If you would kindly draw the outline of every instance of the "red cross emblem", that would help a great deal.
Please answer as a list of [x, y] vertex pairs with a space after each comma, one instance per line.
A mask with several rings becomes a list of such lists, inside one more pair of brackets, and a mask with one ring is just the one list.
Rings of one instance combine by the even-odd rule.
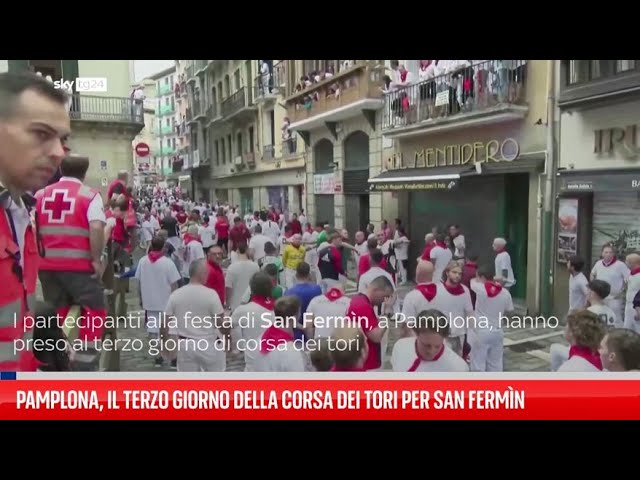
[[48, 215], [48, 223], [64, 223], [67, 215], [73, 213], [75, 205], [75, 198], [68, 198], [68, 191], [64, 189], [53, 189], [50, 196], [45, 198], [42, 203], [42, 213]]

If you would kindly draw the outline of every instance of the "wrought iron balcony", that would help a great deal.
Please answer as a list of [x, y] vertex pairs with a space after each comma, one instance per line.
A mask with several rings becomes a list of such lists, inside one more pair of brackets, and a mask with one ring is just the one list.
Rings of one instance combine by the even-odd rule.
[[101, 122], [108, 122], [130, 124], [138, 125], [141, 129], [144, 125], [144, 109], [142, 104], [135, 104], [130, 97], [117, 97], [95, 96], [80, 94], [73, 94], [70, 109], [70, 117], [72, 121]]
[[229, 119], [242, 116], [245, 114], [249, 113], [253, 114], [257, 109], [252, 103], [251, 94], [251, 90], [244, 87], [242, 87], [222, 102], [222, 115], [225, 119]]
[[399, 88], [393, 85], [387, 86], [382, 123], [382, 128], [387, 136], [399, 136], [434, 129], [453, 129], [461, 121], [478, 123], [515, 120], [524, 118], [528, 110], [525, 95], [525, 87], [527, 83], [527, 60], [489, 60], [471, 64], [458, 64], [455, 70], [430, 79]]
[[[306, 87], [299, 85], [296, 92], [285, 100], [289, 119], [294, 129], [302, 131], [323, 125], [327, 122], [335, 122], [354, 115], [360, 112], [373, 112], [384, 106], [382, 86], [383, 88], [384, 67], [371, 62], [365, 61], [332, 76]], [[375, 115], [368, 116], [370, 123], [375, 123]]]

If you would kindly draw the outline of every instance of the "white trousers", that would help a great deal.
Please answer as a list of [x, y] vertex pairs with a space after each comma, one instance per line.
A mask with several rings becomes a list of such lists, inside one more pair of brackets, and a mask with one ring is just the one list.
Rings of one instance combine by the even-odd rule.
[[470, 371], [500, 372], [504, 371], [503, 359], [504, 351], [504, 332], [500, 330], [493, 331], [489, 330], [470, 330], [468, 333], [468, 340], [471, 348], [470, 353]]
[[550, 346], [551, 364], [551, 371], [557, 371], [563, 363], [564, 364], [569, 358], [569, 353], [570, 347], [562, 344], [555, 343]]
[[186, 339], [180, 339], [178, 344], [177, 361], [177, 372], [224, 372], [226, 368], [226, 353], [224, 350], [224, 343], [216, 338], [212, 337], [210, 338], [201, 338], [197, 340]]
[[612, 309], [616, 317], [614, 326], [617, 328], [622, 328], [625, 323], [625, 300], [617, 298], [609, 299], [609, 298], [604, 300], [605, 305]]
[[284, 285], [286, 289], [293, 287], [296, 283], [296, 271], [292, 269], [288, 268], [284, 268]]

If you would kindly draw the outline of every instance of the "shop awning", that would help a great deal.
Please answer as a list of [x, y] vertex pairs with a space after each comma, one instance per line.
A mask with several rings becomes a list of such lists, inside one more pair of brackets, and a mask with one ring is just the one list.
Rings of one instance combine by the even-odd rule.
[[558, 172], [558, 190], [562, 193], [579, 192], [600, 192], [623, 191], [640, 191], [640, 169], [622, 169], [618, 170], [604, 169], [582, 170], [562, 170]]
[[404, 169], [383, 172], [379, 175], [368, 180], [371, 192], [392, 191], [440, 190], [450, 190], [458, 187], [460, 179], [465, 176], [478, 174], [473, 166], [465, 165], [463, 166], [454, 166], [430, 168]]

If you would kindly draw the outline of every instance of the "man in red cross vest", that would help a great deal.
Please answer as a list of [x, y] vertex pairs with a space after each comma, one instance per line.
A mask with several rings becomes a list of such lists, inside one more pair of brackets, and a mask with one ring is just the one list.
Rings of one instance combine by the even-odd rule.
[[41, 314], [35, 311], [37, 274], [39, 261], [38, 246], [30, 218], [33, 197], [28, 194], [44, 186], [57, 169], [65, 155], [63, 147], [70, 132], [70, 124], [66, 93], [35, 74], [23, 73], [0, 73], [0, 371], [36, 371], [39, 365], [29, 340], [33, 325], [27, 325], [27, 319]]
[[[101, 259], [105, 244], [104, 229], [106, 221], [103, 208], [103, 201], [98, 191], [82, 184], [90, 163], [88, 158], [70, 154], [61, 162], [61, 179], [36, 193], [36, 223], [44, 252], [40, 265], [39, 274], [45, 301], [57, 308], [62, 319], [69, 314], [70, 307], [76, 305], [82, 308], [81, 316], [77, 317], [78, 339], [84, 341], [87, 354], [81, 369], [97, 359], [97, 352], [106, 320], [106, 307], [101, 279], [104, 268]], [[67, 320], [65, 327], [70, 328]]]

